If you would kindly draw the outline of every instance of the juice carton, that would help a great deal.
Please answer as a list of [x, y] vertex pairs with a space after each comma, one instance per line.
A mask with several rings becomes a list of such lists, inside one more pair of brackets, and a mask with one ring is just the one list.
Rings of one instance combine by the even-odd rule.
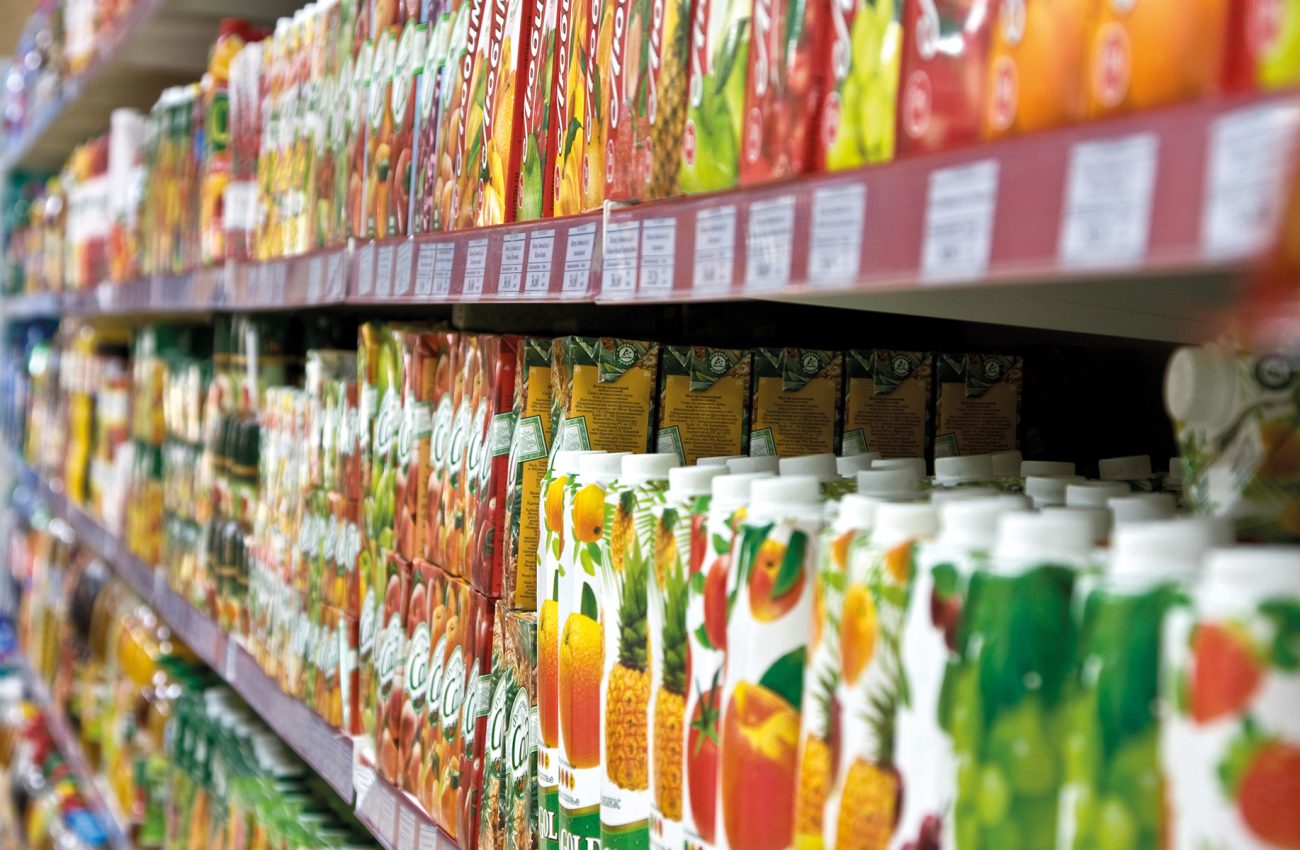
[[753, 399], [750, 426], [750, 454], [757, 456], [794, 456], [833, 452], [839, 443], [844, 363], [842, 355], [836, 352], [794, 348], [761, 348], [754, 351]]
[[930, 409], [934, 369], [932, 356], [926, 353], [868, 349], [845, 352], [845, 391], [843, 436], [839, 453], [844, 457], [873, 451], [884, 457], [923, 457], [929, 444]]
[[556, 155], [557, 123], [553, 83], [554, 75], [559, 0], [532, 0], [525, 10], [528, 39], [527, 63], [522, 92], [521, 132], [518, 144], [518, 184], [515, 197], [514, 220], [521, 221], [549, 217], [553, 210], [552, 182], [550, 176]]
[[[691, 574], [687, 585], [686, 632], [690, 662], [688, 666], [685, 717], [689, 718], [683, 737], [683, 766], [682, 835], [688, 847], [713, 848], [717, 843], [718, 753], [720, 738], [721, 694], [727, 638], [727, 586], [734, 535], [747, 511], [751, 483], [772, 473], [724, 474], [713, 479], [705, 522], [700, 526], [691, 518]], [[697, 570], [695, 553], [703, 548], [704, 555]]]
[[[462, 486], [465, 470], [465, 452], [473, 414], [472, 387], [468, 384], [465, 363], [473, 343], [468, 335], [449, 335], [448, 349], [455, 352], [448, 392], [445, 396], [447, 407], [443, 407], [443, 400], [439, 398], [439, 407], [435, 415], [434, 440], [439, 474], [438, 493], [430, 496], [431, 509], [440, 510], [439, 529], [441, 533], [439, 564], [449, 574], [468, 578], [465, 568], [466, 540], [465, 505]], [[449, 418], [443, 418], [444, 410], [449, 411]]]
[[541, 528], [539, 508], [550, 442], [551, 383], [551, 344], [549, 339], [521, 338], [518, 345], [513, 404], [514, 420], [507, 487], [508, 527], [505, 542], [502, 594], [508, 608], [535, 610], [538, 584], [538, 551]]
[[1094, 4], [1059, 0], [1023, 3], [1018, 0], [1000, 0], [992, 36], [985, 96], [984, 129], [986, 137], [1042, 130], [1080, 120], [1084, 113], [1082, 78], [1087, 30], [1091, 22]]
[[1023, 382], [1023, 361], [1017, 356], [938, 354], [936, 358], [937, 391], [934, 456], [944, 457], [993, 453], [1018, 449], [1019, 408]]
[[909, 699], [910, 683], [901, 655], [906, 608], [912, 582], [914, 543], [938, 530], [934, 506], [914, 503], [881, 503], [876, 506], [872, 533], [855, 535], [849, 546], [847, 568], [837, 617], [827, 617], [830, 624], [839, 621], [839, 634], [826, 636], [838, 649], [838, 675], [812, 682], [812, 689], [805, 692], [806, 705], [833, 705], [828, 717], [839, 735], [836, 768], [831, 774], [822, 815], [822, 833], [828, 845], [890, 836], [904, 789], [913, 787], [923, 772], [908, 776], [909, 765], [897, 757], [896, 716]]
[[555, 57], [552, 71], [553, 167], [542, 178], [551, 184], [546, 191], [552, 199], [553, 215], [564, 215], [579, 211], [581, 201], [578, 167], [584, 141], [580, 133], [581, 121], [574, 116], [582, 112], [581, 91], [581, 67], [578, 63], [578, 50], [584, 39], [573, 29], [577, 23], [585, 24], [586, 17], [581, 9], [576, 8], [574, 0], [557, 0]]
[[332, 561], [333, 565], [332, 581], [324, 585], [328, 590], [327, 601], [349, 615], [358, 617], [364, 591], [361, 570], [362, 534], [362, 507], [359, 502], [344, 499], [336, 493], [331, 493], [329, 497], [334, 516], [337, 520], [338, 528]]
[[813, 578], [823, 514], [820, 486], [814, 477], [797, 476], [753, 481], [750, 507], [733, 543], [733, 563], [727, 578], [726, 660], [720, 693], [721, 716], [719, 740], [716, 846], [720, 848], [780, 850], [793, 847], [796, 777], [805, 658], [813, 619]]
[[[381, 238], [388, 235], [389, 179], [392, 164], [391, 155], [394, 144], [394, 120], [392, 112], [392, 89], [396, 68], [397, 46], [404, 22], [388, 14], [382, 21], [376, 8], [376, 17], [372, 32], [374, 50], [367, 104], [367, 143], [365, 195], [366, 205], [364, 216], [366, 238]], [[385, 8], [394, 11], [401, 4], [385, 3]]]
[[749, 52], [744, 125], [742, 131], [740, 182], [745, 185], [801, 173], [811, 168], [814, 141], [825, 82], [824, 56], [829, 7], [818, 3], [808, 4], [778, 0], [755, 0]]
[[471, 654], [473, 609], [470, 587], [464, 582], [438, 569], [437, 584], [439, 588], [431, 614], [430, 634], [433, 647], [428, 685], [429, 695], [426, 728], [426, 771], [422, 784], [421, 803], [433, 819], [450, 834], [456, 829], [460, 781], [461, 711], [466, 692], [468, 666], [467, 655]]
[[413, 201], [415, 182], [418, 175], [415, 162], [419, 118], [416, 111], [418, 83], [428, 51], [429, 27], [414, 16], [404, 22], [397, 46], [390, 95], [389, 115], [392, 121], [392, 128], [386, 150], [381, 144], [378, 162], [371, 165], [378, 180], [384, 202], [381, 209], [380, 199], [375, 198], [376, 216], [384, 215], [386, 222], [377, 236], [403, 236], [413, 233]]
[[505, 636], [505, 610], [498, 605], [495, 612], [491, 670], [492, 687], [485, 728], [481, 799], [477, 837], [478, 847], [487, 850], [504, 846], [507, 826], [507, 781], [506, 748], [509, 706], [513, 696], [513, 678], [508, 671], [504, 644]]
[[321, 76], [318, 82], [318, 100], [320, 113], [317, 117], [311, 215], [314, 247], [333, 247], [341, 244], [346, 240], [344, 202], [347, 192], [346, 167], [346, 130], [347, 77], [351, 72], [350, 40], [354, 7], [346, 0], [334, 0], [325, 7], [320, 49]]
[[344, 705], [346, 684], [340, 678], [343, 645], [340, 640], [340, 634], [346, 641], [346, 614], [333, 606], [325, 606], [320, 640], [321, 644], [321, 659], [319, 667], [321, 674], [321, 682], [317, 692], [318, 712], [335, 729], [344, 729]]
[[560, 0], [559, 44], [554, 84], [557, 103], [557, 150], [554, 195], [555, 215], [569, 215], [598, 207], [604, 200], [610, 101], [612, 93], [607, 73], [612, 67], [615, 10], [611, 6], [608, 24], [603, 21], [606, 4], [592, 0]]
[[1086, 93], [1089, 116], [1099, 116], [1117, 112], [1147, 109], [1205, 96], [1216, 90], [1221, 82], [1229, 20], [1227, 0], [1198, 0], [1192, 3], [1175, 3], [1168, 0], [1102, 0], [1097, 5], [1086, 41]]
[[462, 0], [463, 4], [453, 16], [445, 79], [440, 93], [438, 138], [436, 160], [439, 167], [434, 187], [434, 230], [449, 230], [473, 220], [465, 212], [466, 200], [462, 195], [461, 179], [465, 172], [466, 141], [468, 137], [466, 124], [471, 96], [479, 39], [488, 10], [487, 0]]
[[230, 181], [223, 189], [222, 201], [224, 209], [223, 221], [227, 255], [236, 260], [252, 260], [258, 213], [257, 182], [257, 164], [262, 128], [262, 113], [259, 94], [264, 42], [255, 42], [245, 46], [232, 60], [230, 70], [229, 106], [231, 167]]
[[721, 349], [698, 346], [664, 346], [659, 379], [658, 415], [656, 446], [659, 451], [676, 453], [681, 463], [693, 464], [702, 456], [716, 456], [747, 452], [751, 363], [751, 353], [747, 350]]
[[431, 669], [432, 647], [430, 626], [433, 594], [438, 588], [436, 569], [424, 561], [416, 561], [411, 564], [406, 620], [406, 650], [404, 667], [397, 675], [402, 676], [404, 699], [400, 715], [399, 752], [401, 787], [413, 795], [418, 795], [425, 777], [423, 771], [426, 758], [423, 737], [420, 733], [427, 723], [428, 699], [428, 680]]
[[1225, 68], [1225, 85], [1231, 89], [1270, 89], [1294, 83], [1300, 73], [1300, 5], [1286, 0], [1280, 3], [1263, 2], [1230, 3]]
[[397, 440], [402, 420], [402, 395], [405, 382], [405, 361], [400, 333], [392, 326], [370, 323], [360, 329], [364, 346], [358, 355], [358, 369], [363, 375], [363, 407], [373, 418], [369, 446], [369, 483], [365, 504], [367, 532], [371, 540], [376, 541], [380, 554], [395, 549], [394, 535], [397, 491]]
[[725, 189], [736, 185], [739, 178], [741, 142], [754, 1], [716, 2], [700, 0], [694, 4], [691, 16], [690, 43], [690, 71], [685, 123], [681, 141], [681, 158], [677, 179], [680, 190], [690, 194]]
[[511, 695], [507, 706], [505, 751], [506, 771], [506, 791], [503, 801], [505, 812], [505, 850], [535, 850], [539, 845], [539, 829], [536, 788], [537, 760], [537, 691], [537, 618], [534, 612], [511, 611], [505, 615], [504, 626], [505, 630], [504, 649], [506, 657], [505, 672], [511, 681]]
[[413, 559], [423, 554], [428, 525], [428, 481], [430, 466], [430, 444], [433, 420], [433, 394], [438, 362], [442, 352], [439, 347], [441, 336], [417, 327], [403, 327], [397, 331], [402, 349], [404, 378], [402, 390], [401, 411], [394, 451], [395, 456], [397, 504], [394, 525], [395, 547], [403, 557]]
[[604, 337], [597, 338], [572, 336], [555, 339], [552, 344], [552, 451], [563, 450], [643, 451], [650, 443], [658, 362], [659, 346], [654, 343]]
[[402, 781], [402, 710], [405, 705], [404, 663], [406, 644], [405, 622], [408, 608], [408, 593], [411, 581], [411, 566], [396, 554], [390, 552], [385, 560], [387, 582], [381, 610], [382, 620], [374, 656], [377, 701], [372, 708], [376, 717], [376, 755], [378, 772], [389, 782], [400, 786]]
[[369, 156], [370, 150], [369, 135], [371, 107], [371, 86], [375, 63], [375, 45], [369, 36], [369, 4], [363, 0], [358, 5], [366, 12], [355, 20], [352, 71], [352, 82], [348, 90], [347, 120], [349, 144], [347, 204], [350, 234], [353, 238], [368, 239], [369, 212], [368, 193]]
[[669, 469], [669, 484], [662, 504], [655, 508], [653, 562], [648, 581], [648, 613], [651, 683], [648, 744], [651, 797], [650, 846], [659, 850], [684, 847], [682, 824], [686, 758], [683, 748], [687, 736], [686, 709], [690, 670], [687, 628], [688, 581], [698, 574], [701, 587], [708, 540], [705, 527], [713, 479], [726, 473], [725, 467], [679, 467]]
[[904, 29], [900, 75], [902, 89], [898, 98], [896, 150], [901, 154], [931, 151], [971, 143], [981, 138], [990, 36], [994, 23], [994, 0], [904, 0]]
[[634, 189], [635, 197], [647, 200], [674, 196], [678, 193], [677, 182], [681, 148], [687, 107], [691, 36], [690, 29], [694, 4], [691, 0], [643, 0], [632, 7], [633, 27], [639, 25], [640, 39], [629, 38], [628, 57], [639, 51], [645, 82], [643, 89], [638, 83], [630, 110], [638, 119], [638, 146], [634, 151], [638, 179]]
[[[669, 470], [680, 463], [675, 453], [625, 455], [617, 483], [608, 489], [598, 530], [601, 539], [594, 555], [599, 555], [600, 603], [605, 647], [600, 719], [604, 771], [601, 780], [600, 828], [602, 845], [609, 848], [640, 848], [648, 843], [651, 796], [649, 792], [649, 729], [652, 683], [649, 642], [649, 592], [659, 541], [656, 531], [656, 514], [663, 510]], [[595, 520], [584, 511], [590, 491], [585, 487], [575, 495], [575, 534], [584, 542]]]
[[471, 588], [469, 592], [470, 612], [467, 635], [466, 660], [468, 666], [461, 717], [460, 739], [458, 752], [460, 781], [456, 802], [456, 829], [449, 831], [468, 847], [476, 846], [480, 814], [484, 745], [492, 685], [491, 672], [495, 601]]
[[[468, 23], [467, 10], [463, 17], [459, 11], [466, 6], [463, 1], [450, 3], [450, 11], [443, 11], [433, 19], [418, 86], [417, 123], [417, 136], [415, 162], [415, 179], [412, 194], [412, 220], [414, 233], [425, 233], [434, 230], [436, 199], [434, 190], [438, 174], [439, 133], [441, 128], [440, 104], [444, 87], [448, 85], [451, 66], [449, 61], [454, 21]], [[464, 36], [461, 32], [459, 43], [463, 43]]]
[[468, 574], [473, 586], [488, 597], [497, 598], [503, 595], [503, 563], [506, 526], [507, 481], [510, 469], [510, 449], [513, 435], [515, 374], [520, 339], [512, 335], [477, 335], [476, 345], [466, 360], [467, 378], [471, 385], [475, 412], [471, 423], [462, 490], [466, 504]]
[[425, 558], [445, 569], [449, 567], [448, 542], [454, 529], [455, 498], [452, 483], [450, 458], [454, 426], [457, 418], [457, 407], [463, 392], [463, 370], [460, 366], [461, 345], [459, 335], [452, 333], [442, 333], [440, 337], [439, 346], [441, 353], [435, 370], [434, 387], [432, 397], [434, 408], [432, 433], [430, 439], [430, 467], [428, 481], [428, 498], [429, 520], [426, 536]]
[[892, 159], [895, 153], [895, 130], [903, 33], [901, 20], [904, 0], [855, 0], [831, 5], [830, 45], [826, 45], [827, 61], [825, 89], [813, 162], [816, 169], [841, 170]]
[[359, 644], [359, 620], [354, 616], [341, 611], [337, 629], [338, 677], [337, 699], [340, 705], [340, 721], [337, 727], [346, 735], [357, 736], [363, 733], [358, 697], [359, 673], [357, 663]]
[[643, 100], [638, 102], [643, 82], [648, 76], [648, 63], [641, 61], [646, 47], [644, 26], [649, 13], [648, 3], [631, 0], [616, 0], [607, 13], [601, 16], [600, 49], [609, 44], [609, 65], [603, 79], [598, 80], [605, 139], [603, 162], [604, 176], [603, 198], [622, 200], [636, 197], [640, 184], [647, 126]]
[[492, 0], [487, 29], [486, 50], [480, 56], [483, 66], [481, 80], [473, 90], [468, 123], [466, 171], [469, 177], [467, 204], [471, 204], [474, 226], [490, 226], [511, 220], [516, 204], [525, 86], [529, 60], [529, 4], [522, 0]]
[[[1068, 513], [1049, 514], [1011, 513], [1001, 516], [989, 566], [971, 575], [958, 634], [955, 659], [949, 664], [939, 699], [939, 720], [952, 739], [957, 770], [952, 830], [958, 846], [1002, 846], [1006, 834], [1025, 832], [1055, 847], [1067, 698], [1076, 667], [1076, 626], [1071, 607], [1076, 576], [1087, 564], [1094, 546], [1091, 526], [1085, 517]], [[992, 798], [1000, 804], [994, 807], [983, 801]]]
[[1300, 747], [1291, 710], [1299, 682], [1290, 647], [1295, 647], [1300, 591], [1296, 579], [1300, 555], [1295, 547], [1239, 547], [1212, 551], [1206, 561], [1205, 578], [1195, 591], [1191, 615], [1172, 618], [1163, 646], [1162, 664], [1170, 673], [1163, 678], [1162, 695], [1169, 712], [1160, 734], [1159, 753], [1168, 792], [1169, 847], [1181, 848], [1215, 846], [1257, 850], [1287, 846], [1296, 836], [1286, 785], [1295, 779], [1293, 766]]

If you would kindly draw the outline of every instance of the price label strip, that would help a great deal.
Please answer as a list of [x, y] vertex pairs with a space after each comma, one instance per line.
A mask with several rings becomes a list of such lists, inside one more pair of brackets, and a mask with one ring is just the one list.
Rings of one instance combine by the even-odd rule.
[[397, 850], [417, 850], [417, 823], [414, 811], [405, 805], [400, 808], [398, 824]]
[[388, 297], [392, 291], [394, 264], [394, 245], [385, 245], [378, 248], [374, 287], [376, 296], [382, 298]]
[[676, 218], [664, 217], [643, 221], [642, 228], [641, 255], [639, 281], [639, 293], [651, 297], [663, 297], [671, 295], [673, 286], [675, 254]]
[[562, 292], [562, 297], [581, 297], [587, 295], [590, 286], [591, 266], [595, 244], [597, 224], [594, 222], [573, 227], [568, 231]]
[[635, 295], [637, 282], [637, 264], [640, 221], [610, 222], [607, 226], [605, 232], [601, 294], [608, 298], [629, 298]]
[[554, 250], [555, 233], [554, 229], [532, 231], [529, 245], [527, 269], [524, 287], [525, 295], [533, 297], [543, 297], [549, 294]]
[[1158, 155], [1158, 139], [1154, 134], [1144, 133], [1121, 138], [1079, 143], [1071, 149], [1059, 243], [1059, 261], [1066, 267], [1111, 267], [1137, 265], [1147, 252]]
[[463, 297], [470, 299], [479, 299], [482, 294], [487, 263], [488, 247], [488, 239], [476, 239], [468, 243], [466, 263], [463, 286]]
[[1284, 199], [1283, 188], [1290, 185], [1290, 170], [1300, 116], [1300, 108], [1290, 99], [1281, 102], [1244, 108], [1219, 117], [1210, 129], [1205, 201], [1203, 206], [1201, 234], [1203, 249], [1210, 258], [1221, 259], [1249, 256], [1264, 249], [1276, 231]]
[[358, 263], [358, 294], [364, 296], [371, 296], [374, 286], [374, 258], [375, 248], [372, 243], [363, 246], [357, 251]]
[[746, 263], [745, 288], [747, 292], [767, 292], [778, 291], [789, 285], [792, 256], [792, 245], [795, 205], [795, 198], [788, 195], [752, 203], [749, 210], [746, 240]]
[[344, 271], [345, 250], [337, 250], [328, 257], [328, 279], [326, 289], [326, 295], [331, 300], [341, 300], [345, 294], [346, 278]]
[[450, 241], [437, 244], [433, 289], [434, 297], [443, 300], [449, 298], [452, 282], [455, 252], [455, 243]]
[[736, 265], [736, 208], [733, 203], [722, 207], [701, 210], [695, 214], [695, 266], [690, 285], [697, 295], [713, 295], [730, 292]]
[[966, 165], [937, 170], [930, 175], [921, 261], [921, 278], [925, 282], [976, 280], [988, 271], [998, 189], [999, 165], [992, 159]]
[[395, 278], [393, 288], [393, 294], [397, 296], [404, 296], [410, 293], [413, 270], [413, 255], [414, 249], [412, 240], [406, 239], [399, 244], [396, 251], [395, 268]]
[[808, 272], [808, 281], [812, 286], [822, 288], [836, 288], [851, 285], [859, 278], [867, 189], [861, 182], [852, 184], [820, 187], [813, 192], [812, 202], [811, 239]]
[[512, 233], [504, 236], [502, 243], [502, 251], [498, 275], [497, 290], [498, 297], [514, 299], [519, 294], [523, 275], [527, 234], [523, 233]]
[[308, 278], [307, 299], [309, 303], [319, 303], [321, 299], [324, 281], [324, 258], [319, 254], [308, 259]]

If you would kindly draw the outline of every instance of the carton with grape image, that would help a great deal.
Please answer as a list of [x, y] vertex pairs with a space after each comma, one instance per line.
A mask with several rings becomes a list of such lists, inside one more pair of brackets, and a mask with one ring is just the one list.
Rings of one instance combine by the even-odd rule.
[[904, 0], [854, 0], [830, 5], [829, 43], [826, 47], [826, 90], [819, 120], [819, 130], [814, 159], [816, 167], [828, 170], [842, 170], [892, 159], [895, 152], [895, 124], [903, 34], [901, 17]]
[[682, 136], [678, 181], [681, 191], [690, 194], [720, 190], [735, 186], [739, 179], [741, 141], [754, 0], [700, 0], [694, 4], [691, 23], [689, 76], [686, 117]]

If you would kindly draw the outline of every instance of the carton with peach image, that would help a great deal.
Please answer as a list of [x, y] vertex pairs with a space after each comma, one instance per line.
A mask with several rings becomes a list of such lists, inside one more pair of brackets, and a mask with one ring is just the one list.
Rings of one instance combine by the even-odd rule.
[[502, 596], [510, 609], [536, 610], [539, 584], [538, 552], [542, 527], [540, 507], [550, 442], [551, 384], [551, 343], [549, 339], [524, 337], [518, 343], [513, 400], [513, 425], [507, 481], [505, 551], [503, 562]]
[[514, 220], [521, 221], [549, 217], [553, 210], [552, 181], [550, 177], [555, 159], [557, 123], [553, 83], [556, 59], [558, 0], [532, 0], [526, 3], [524, 12], [528, 46], [521, 98], [518, 180], [515, 196]]
[[433, 596], [437, 589], [436, 571], [430, 564], [417, 560], [410, 565], [405, 622], [405, 663], [397, 674], [402, 680], [402, 702], [399, 710], [398, 767], [402, 788], [415, 797], [421, 789], [422, 772], [426, 757], [421, 731], [425, 728], [428, 709], [428, 684], [433, 646], [430, 626]]
[[556, 338], [552, 344], [552, 452], [559, 450], [646, 451], [651, 441], [660, 347], [654, 343], [607, 337], [570, 337]]
[[749, 510], [734, 540], [727, 584], [726, 660], [719, 703], [721, 707], [716, 846], [725, 850], [786, 850], [793, 847], [797, 758], [805, 660], [813, 619], [813, 579], [823, 515], [821, 487], [813, 476], [795, 476], [753, 481]]
[[[367, 238], [380, 238], [402, 234], [394, 229], [400, 220], [395, 208], [400, 204], [404, 209], [400, 215], [403, 221], [409, 209], [405, 203], [408, 183], [403, 184], [398, 195], [393, 194], [401, 152], [405, 150], [408, 167], [414, 120], [406, 121], [408, 108], [413, 114], [413, 100], [416, 69], [425, 52], [416, 45], [424, 38], [424, 30], [419, 28], [418, 11], [402, 0], [377, 0], [373, 7], [371, 38], [375, 45], [366, 113], [368, 146], [365, 196], [367, 205], [364, 216]], [[399, 67], [399, 45], [405, 47]]]
[[700, 457], [745, 454], [748, 450], [749, 397], [752, 366], [751, 351], [741, 349], [726, 349], [697, 346], [663, 346], [659, 378], [656, 441], [657, 451], [676, 453], [681, 463], [694, 464]]
[[476, 847], [482, 801], [483, 773], [487, 719], [493, 682], [491, 671], [495, 626], [495, 600], [480, 593], [471, 587], [469, 596], [471, 605], [470, 632], [471, 647], [464, 702], [461, 712], [461, 734], [459, 755], [460, 785], [458, 789], [455, 834], [465, 846]]
[[414, 794], [424, 810], [435, 818], [443, 804], [442, 794], [446, 786], [452, 783], [455, 771], [450, 770], [450, 745], [442, 733], [442, 719], [445, 673], [452, 648], [462, 644], [467, 614], [467, 599], [466, 588], [437, 567], [425, 561], [417, 561], [418, 567], [429, 574], [429, 605], [430, 665], [426, 678], [425, 715], [417, 733], [417, 739], [424, 755], [415, 778], [418, 789]]
[[332, 581], [324, 585], [331, 589], [327, 602], [354, 616], [359, 614], [363, 592], [362, 586], [364, 581], [361, 571], [362, 535], [361, 528], [361, 503], [344, 499], [336, 493], [331, 493], [329, 497], [338, 523], [338, 531], [335, 541]]
[[374, 661], [376, 686], [374, 692], [375, 702], [370, 709], [375, 715], [376, 766], [380, 775], [393, 784], [400, 786], [402, 781], [402, 710], [406, 703], [405, 696], [404, 667], [406, 643], [405, 621], [407, 612], [411, 567], [394, 553], [390, 553], [385, 559], [386, 588], [382, 600], [382, 618], [376, 638]]
[[399, 340], [403, 362], [403, 376], [398, 429], [394, 447], [396, 476], [396, 510], [394, 520], [394, 545], [399, 554], [410, 560], [423, 554], [428, 518], [428, 480], [433, 412], [432, 400], [440, 351], [438, 345], [443, 337], [420, 326], [400, 326], [394, 330]]
[[369, 37], [370, 4], [363, 0], [358, 4], [361, 11], [354, 22], [354, 38], [351, 65], [351, 79], [346, 91], [345, 128], [348, 150], [346, 161], [347, 183], [346, 208], [348, 233], [352, 238], [363, 239], [368, 238], [367, 229], [367, 183], [369, 148], [369, 107], [371, 80], [374, 63], [374, 43]]
[[463, 396], [463, 370], [460, 366], [461, 348], [460, 335], [448, 332], [440, 332], [436, 343], [439, 353], [432, 392], [433, 416], [430, 446], [427, 504], [429, 514], [423, 557], [452, 574], [457, 574], [458, 564], [453, 562], [456, 551], [454, 533], [456, 504], [450, 459], [459, 403]]
[[[604, 773], [602, 777], [600, 821], [602, 845], [613, 850], [643, 846], [648, 842], [651, 796], [649, 789], [650, 759], [649, 736], [652, 689], [649, 632], [654, 623], [649, 604], [651, 577], [661, 540], [656, 530], [657, 516], [664, 508], [669, 471], [680, 464], [675, 453], [633, 454], [623, 456], [617, 483], [609, 488], [604, 503], [601, 541], [578, 554], [581, 563], [586, 556], [594, 559], [599, 571], [601, 616], [605, 654], [600, 719]], [[575, 495], [575, 528], [581, 542], [588, 519], [584, 514], [586, 486]], [[685, 650], [678, 644], [672, 652]]]
[[761, 348], [754, 351], [749, 449], [749, 455], [791, 457], [834, 452], [839, 444], [844, 366], [843, 354], [831, 351], [796, 348]]
[[845, 351], [845, 395], [840, 455], [845, 457], [870, 452], [886, 457], [925, 457], [929, 444], [934, 369], [932, 356], [927, 353], [880, 349]]

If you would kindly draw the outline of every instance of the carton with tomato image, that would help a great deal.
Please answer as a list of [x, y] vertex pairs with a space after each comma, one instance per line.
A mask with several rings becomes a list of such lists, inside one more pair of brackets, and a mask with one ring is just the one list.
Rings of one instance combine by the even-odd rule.
[[550, 176], [556, 155], [557, 123], [553, 83], [556, 62], [557, 22], [559, 0], [527, 0], [524, 11], [528, 48], [520, 96], [522, 100], [519, 118], [521, 130], [518, 140], [518, 184], [515, 193], [514, 220], [521, 221], [549, 217], [553, 210], [552, 182]]
[[417, 87], [417, 119], [414, 164], [414, 184], [412, 190], [412, 232], [418, 234], [434, 230], [435, 187], [438, 168], [438, 147], [441, 93], [448, 80], [448, 56], [450, 48], [453, 20], [468, 20], [458, 15], [464, 2], [455, 2], [446, 10], [430, 10], [430, 30]]
[[[374, 659], [376, 683], [375, 693], [376, 701], [371, 708], [375, 715], [376, 755], [376, 769], [387, 781], [400, 787], [402, 783], [402, 753], [403, 735], [405, 724], [403, 710], [406, 706], [405, 683], [405, 656], [407, 645], [406, 623], [411, 582], [411, 566], [395, 553], [389, 553], [385, 560], [386, 587], [383, 598], [382, 621], [376, 640]], [[404, 740], [409, 744], [409, 736]]]
[[895, 128], [903, 34], [902, 21], [903, 0], [851, 0], [830, 4], [829, 43], [824, 46], [825, 91], [818, 121], [818, 132], [813, 159], [814, 169], [842, 170], [892, 159], [895, 153]]
[[1082, 81], [1087, 29], [1093, 12], [1092, 6], [1065, 0], [999, 0], [992, 32], [984, 115], [985, 136], [991, 138], [1012, 134], [1037, 131], [1078, 121], [1084, 114]]
[[784, 850], [793, 846], [796, 782], [805, 661], [813, 619], [813, 579], [823, 515], [821, 487], [812, 475], [753, 480], [749, 510], [733, 542], [731, 567], [727, 579], [726, 656], [721, 697], [717, 827], [714, 845], [723, 850]]
[[735, 186], [738, 182], [754, 0], [699, 0], [692, 8], [690, 30], [688, 99], [681, 144], [681, 158], [677, 179], [680, 190], [689, 194], [720, 190]]
[[1238, 547], [1213, 550], [1206, 559], [1204, 577], [1193, 593], [1192, 607], [1169, 616], [1164, 636], [1162, 696], [1170, 712], [1160, 731], [1159, 758], [1167, 787], [1169, 847], [1224, 850], [1278, 850], [1300, 846], [1300, 826], [1291, 803], [1300, 791], [1300, 725], [1294, 708], [1300, 695], [1300, 662], [1295, 651], [1300, 630], [1300, 551], [1293, 547]]
[[897, 152], [902, 155], [943, 149], [970, 143], [979, 139], [982, 131], [989, 45], [994, 21], [994, 0], [902, 0], [904, 28], [897, 113]]
[[543, 479], [547, 472], [550, 438], [551, 386], [550, 340], [527, 337], [518, 341], [513, 398], [513, 424], [507, 481], [505, 551], [503, 562], [502, 596], [509, 608], [536, 611], [539, 585], [538, 554], [542, 526], [540, 508]]
[[453, 437], [459, 403], [463, 396], [463, 371], [460, 367], [461, 344], [460, 335], [449, 332], [440, 332], [437, 344], [440, 354], [436, 367], [432, 397], [433, 409], [427, 501], [429, 516], [424, 549], [425, 558], [451, 574], [457, 574], [460, 566], [453, 561], [456, 552], [454, 519], [456, 510], [455, 489], [451, 460]]
[[1270, 0], [1251, 0], [1247, 2], [1230, 4], [1225, 67], [1225, 86], [1232, 90], [1271, 89], [1287, 85], [1295, 81], [1300, 73], [1300, 7], [1293, 2], [1274, 2]]

